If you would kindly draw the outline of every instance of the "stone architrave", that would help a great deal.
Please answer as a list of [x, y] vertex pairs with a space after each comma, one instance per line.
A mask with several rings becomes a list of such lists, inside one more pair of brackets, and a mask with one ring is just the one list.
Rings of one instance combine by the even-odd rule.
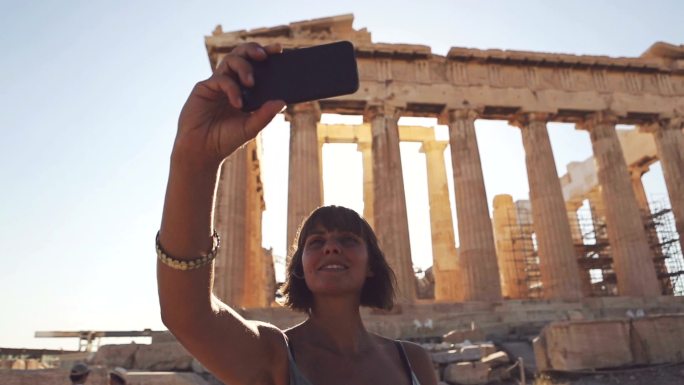
[[387, 106], [372, 106], [367, 110], [365, 119], [371, 123], [374, 191], [373, 205], [375, 230], [378, 236], [380, 245], [396, 275], [397, 280], [398, 300], [405, 303], [414, 301], [416, 297], [416, 280], [412, 265], [407, 214], [403, 176], [401, 163], [398, 124], [400, 109]]
[[221, 247], [215, 260], [214, 281], [214, 294], [225, 303], [234, 306], [241, 306], [245, 284], [244, 275], [247, 244], [246, 232], [247, 228], [247, 197], [249, 193], [246, 188], [248, 175], [248, 157], [250, 153], [247, 146], [243, 146], [230, 155], [223, 163], [220, 170], [217, 191], [215, 200], [214, 225], [216, 230], [222, 237]]
[[461, 274], [461, 287], [464, 301], [495, 301], [501, 299], [501, 287], [492, 226], [488, 208], [487, 199], [474, 125], [477, 114], [474, 110], [450, 110], [449, 115], [450, 146], [451, 150], [459, 240], [459, 270]]
[[444, 151], [447, 146], [448, 142], [426, 141], [422, 144], [421, 150], [426, 157], [429, 200], [433, 259], [433, 272], [435, 279], [435, 299], [439, 301], [453, 301], [460, 300], [460, 288], [457, 253], [453, 228], [444, 156]]
[[521, 129], [523, 145], [525, 150], [534, 228], [537, 240], [543, 296], [548, 299], [566, 299], [575, 300], [582, 297], [581, 283], [577, 275], [567, 273], [579, 270], [567, 214], [547, 128], [548, 114], [530, 113], [516, 117], [511, 123]]
[[671, 119], [663, 120], [654, 124], [649, 127], [654, 136], [659, 160], [660, 160], [671, 206], [675, 219], [675, 223], [682, 249], [684, 250], [684, 131], [684, 117], [679, 116]]
[[367, 222], [374, 228], [374, 196], [373, 191], [374, 187], [373, 182], [373, 170], [372, 147], [370, 142], [357, 142], [357, 150], [362, 153], [363, 176], [363, 190], [364, 210], [363, 215]]
[[289, 168], [288, 185], [287, 243], [288, 258], [298, 230], [302, 222], [313, 210], [322, 205], [323, 197], [320, 178], [321, 164], [317, 132], [317, 124], [320, 118], [320, 111], [316, 102], [289, 105], [285, 115], [290, 124]]
[[602, 193], [608, 236], [613, 256], [613, 268], [616, 274], [619, 294], [623, 296], [656, 296], [661, 293], [653, 262], [653, 254], [649, 247], [643, 225], [642, 218], [630, 179], [622, 149], [615, 130], [616, 118], [609, 113], [600, 112], [594, 114], [583, 122], [580, 127], [589, 131], [594, 155], [597, 163], [597, 174]]

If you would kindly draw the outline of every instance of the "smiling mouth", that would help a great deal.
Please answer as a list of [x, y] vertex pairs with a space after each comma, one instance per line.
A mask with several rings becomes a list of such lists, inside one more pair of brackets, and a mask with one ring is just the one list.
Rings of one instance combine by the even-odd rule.
[[325, 265], [319, 269], [319, 271], [323, 271], [336, 272], [345, 271], [349, 268], [345, 266], [340, 264], [327, 264], [329, 265]]

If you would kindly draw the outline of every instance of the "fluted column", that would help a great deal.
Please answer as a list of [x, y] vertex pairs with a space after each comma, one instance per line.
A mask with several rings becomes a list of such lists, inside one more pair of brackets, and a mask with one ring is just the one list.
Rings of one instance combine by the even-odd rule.
[[684, 128], [684, 117], [677, 117], [675, 118], [662, 120], [651, 126], [655, 141], [659, 160], [660, 160], [671, 206], [675, 219], [676, 228], [679, 236], [679, 241], [684, 251], [684, 134], [682, 131]]
[[363, 190], [364, 210], [363, 215], [367, 222], [374, 228], [374, 196], [373, 191], [374, 187], [373, 182], [373, 170], [372, 147], [370, 142], [357, 142], [357, 150], [362, 153], [363, 175]]
[[578, 275], [570, 272], [577, 272], [578, 265], [564, 201], [546, 125], [549, 116], [545, 114], [531, 113], [518, 116], [511, 123], [521, 129], [523, 145], [526, 153], [526, 162], [534, 228], [537, 240], [543, 296], [549, 299], [577, 299], [582, 297], [581, 285]]
[[268, 273], [271, 269], [267, 266], [268, 262], [262, 247], [262, 214], [265, 208], [265, 203], [263, 195], [263, 187], [261, 182], [260, 161], [260, 154], [261, 146], [257, 144], [261, 137], [251, 141], [245, 146], [248, 154], [247, 163], [247, 180], [244, 189], [246, 193], [246, 229], [245, 233], [246, 243], [246, 249], [244, 266], [245, 284], [249, 289], [243, 291], [242, 307], [251, 308], [268, 307], [274, 298], [274, 292], [268, 290], [272, 286], [268, 280]]
[[628, 170], [630, 175], [630, 179], [637, 203], [643, 217], [650, 217], [650, 209], [647, 196], [644, 188], [642, 180], [642, 176], [648, 171], [649, 167], [629, 167]]
[[573, 244], [577, 245], [581, 245], [583, 241], [582, 231], [577, 213], [577, 210], [582, 206], [582, 202], [572, 201], [566, 201], [565, 204], [571, 235], [573, 240]]
[[511, 299], [522, 299], [529, 297], [529, 289], [527, 283], [526, 267], [524, 251], [523, 243], [527, 241], [518, 223], [517, 209], [514, 203], [511, 195], [503, 194], [494, 197], [493, 204], [493, 224], [496, 246], [496, 252], [501, 278], [502, 295], [506, 298]]
[[[582, 201], [567, 201], [565, 204], [572, 237], [573, 241], [574, 249], [582, 248], [584, 241], [582, 231], [577, 213], [577, 211], [582, 205]], [[576, 253], [578, 260], [578, 275], [580, 280], [583, 297], [587, 297], [591, 296], [593, 291], [589, 269], [586, 269], [582, 263], [582, 260], [585, 256], [581, 253]]]
[[616, 274], [619, 294], [623, 296], [656, 296], [661, 294], [653, 262], [653, 254], [649, 247], [644, 230], [641, 215], [631, 183], [622, 149], [615, 130], [616, 118], [607, 113], [597, 113], [584, 122], [581, 127], [589, 131], [594, 155], [597, 165], [597, 174], [602, 193], [609, 240], [613, 257], [613, 268]]
[[304, 219], [315, 209], [321, 205], [323, 196], [321, 187], [320, 174], [321, 169], [317, 133], [317, 123], [320, 117], [320, 111], [316, 102], [289, 105], [286, 111], [286, 120], [290, 121], [290, 131], [288, 193], [287, 238], [287, 245], [288, 255], [299, 227]]
[[247, 225], [247, 196], [248, 192], [246, 188], [248, 175], [247, 160], [249, 153], [247, 146], [243, 146], [232, 154], [225, 160], [220, 168], [214, 215], [214, 226], [216, 230], [222, 237], [222, 243], [215, 261], [214, 284], [214, 292], [216, 296], [226, 303], [233, 306], [242, 306], [243, 290], [245, 286], [245, 261], [247, 249], [246, 229]]
[[408, 223], [403, 176], [400, 153], [400, 143], [397, 123], [400, 115], [400, 110], [387, 106], [373, 106], [368, 109], [365, 118], [371, 125], [374, 192], [374, 225], [380, 244], [389, 262], [397, 277], [398, 295], [399, 302], [412, 302], [415, 298], [416, 281], [411, 258]]
[[627, 169], [629, 170], [633, 189], [642, 215], [642, 219], [648, 243], [653, 253], [654, 259], [654, 266], [661, 286], [662, 294], [672, 294], [672, 283], [668, 274], [668, 270], [662, 250], [660, 246], [660, 240], [658, 234], [658, 230], [655, 225], [651, 212], [646, 193], [642, 180], [642, 176], [649, 170], [648, 166], [640, 167], [634, 166]]
[[604, 206], [602, 190], [600, 186], [597, 186], [587, 193], [587, 199], [589, 202], [590, 210], [592, 218], [592, 226], [594, 229], [594, 236], [597, 243], [608, 242], [608, 237], [606, 227], [605, 204]]
[[433, 260], [433, 272], [435, 279], [435, 299], [439, 301], [455, 301], [461, 299], [457, 254], [450, 205], [446, 170], [444, 162], [444, 151], [447, 146], [448, 142], [427, 141], [422, 144], [421, 150], [426, 156], [429, 201], [430, 213]]
[[450, 145], [451, 149], [459, 239], [459, 269], [462, 283], [463, 299], [467, 301], [477, 300], [492, 301], [501, 299], [501, 291], [492, 226], [489, 213], [480, 157], [476, 138], [474, 122], [477, 115], [474, 110], [451, 110], [449, 114]]

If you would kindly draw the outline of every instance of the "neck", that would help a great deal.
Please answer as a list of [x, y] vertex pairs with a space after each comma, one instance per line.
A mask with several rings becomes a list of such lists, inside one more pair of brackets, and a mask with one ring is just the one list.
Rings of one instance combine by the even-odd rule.
[[306, 324], [312, 338], [311, 342], [320, 347], [342, 354], [355, 354], [367, 348], [370, 342], [370, 335], [366, 330], [361, 319], [358, 301], [349, 302], [340, 298], [336, 299], [327, 298], [321, 301], [316, 301]]

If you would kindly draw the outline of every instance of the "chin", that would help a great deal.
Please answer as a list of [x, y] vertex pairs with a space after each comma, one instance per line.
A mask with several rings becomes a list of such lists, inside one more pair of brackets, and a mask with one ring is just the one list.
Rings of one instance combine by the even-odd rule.
[[339, 285], [325, 284], [321, 284], [317, 285], [308, 287], [316, 297], [316, 295], [327, 296], [332, 296], [336, 297], [341, 296], [353, 296], [360, 297], [361, 292], [361, 288], [355, 287], [343, 287]]

